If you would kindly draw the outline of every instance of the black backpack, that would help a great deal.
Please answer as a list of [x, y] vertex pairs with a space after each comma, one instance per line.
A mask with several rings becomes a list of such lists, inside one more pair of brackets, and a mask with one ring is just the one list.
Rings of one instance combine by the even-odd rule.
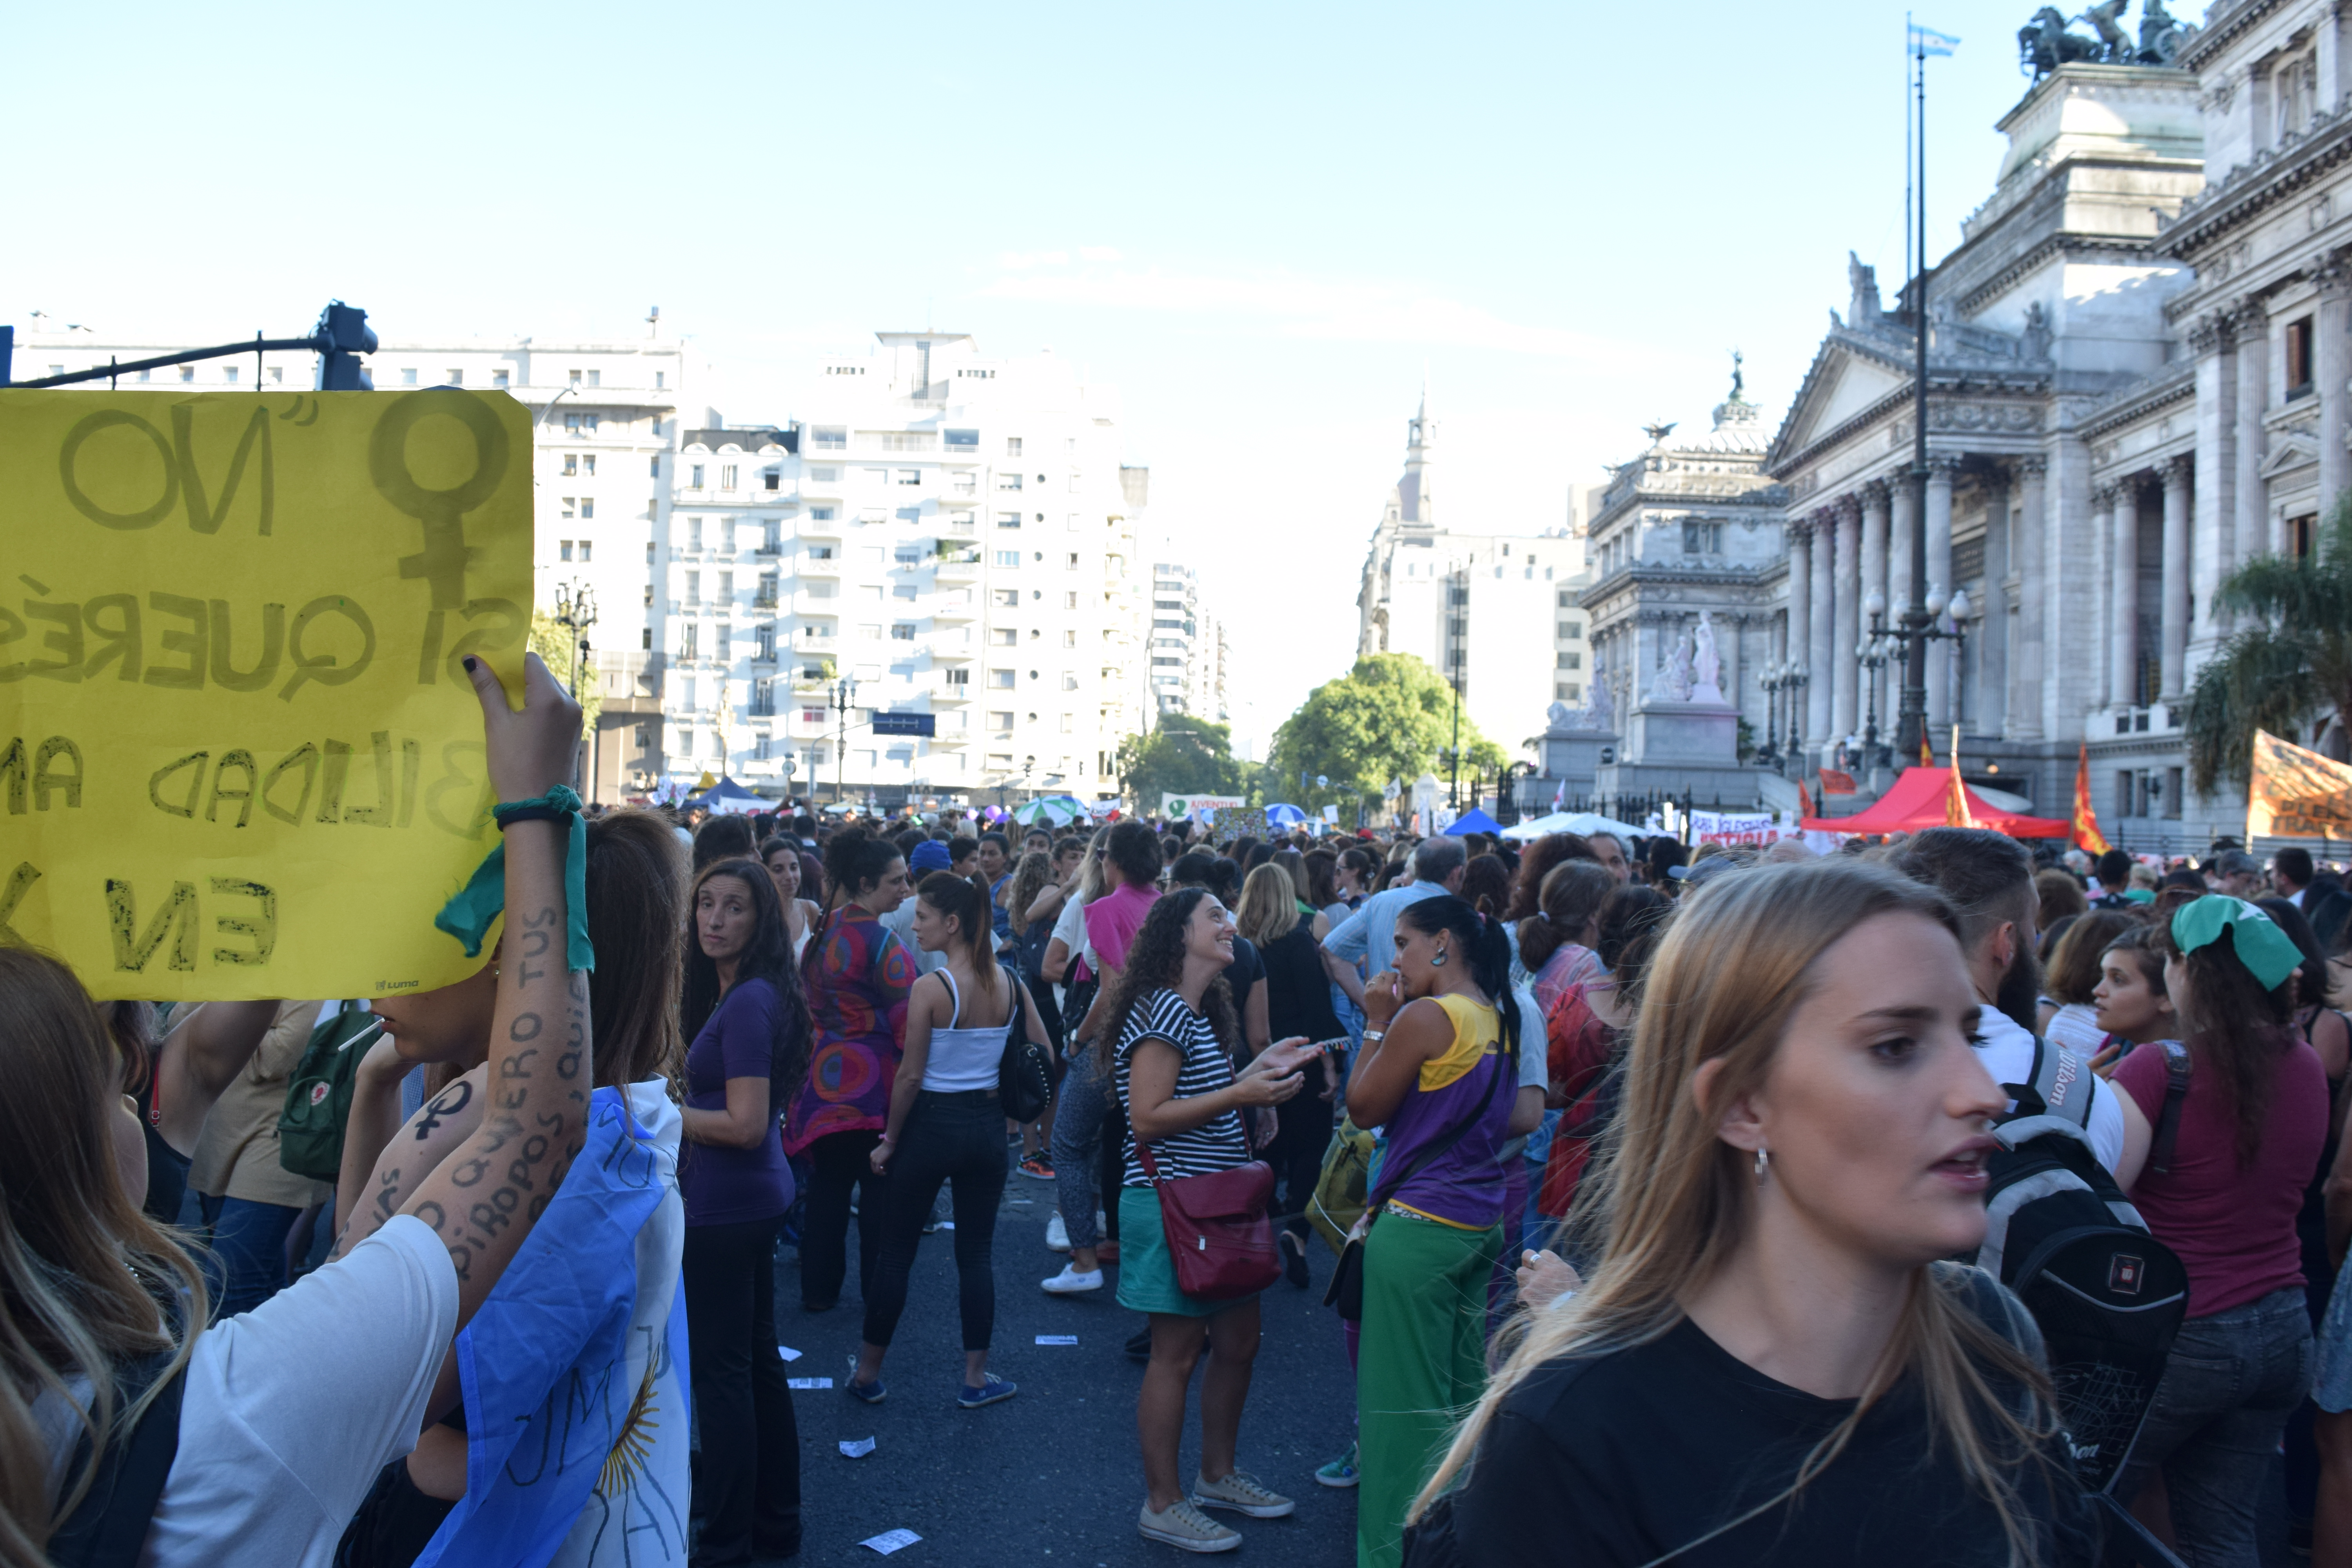
[[2170, 1345], [2186, 1313], [2188, 1283], [2185, 1268], [2172, 1250], [2155, 1238], [2090, 1146], [2087, 1127], [2097, 1082], [2084, 1057], [2036, 1038], [2031, 1083], [2002, 1085], [2017, 1104], [1992, 1130], [2002, 1147], [1989, 1159], [1988, 1237], [1973, 1260], [2009, 1288], [2031, 1311], [2046, 1344], [2049, 1369], [2084, 1490], [2102, 1494], [2120, 1471], [2162, 1376]]

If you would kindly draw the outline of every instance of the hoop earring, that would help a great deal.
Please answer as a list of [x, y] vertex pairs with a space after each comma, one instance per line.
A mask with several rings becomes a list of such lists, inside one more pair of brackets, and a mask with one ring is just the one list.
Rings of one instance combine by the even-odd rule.
[[1760, 1144], [1755, 1153], [1753, 1163], [1754, 1181], [1760, 1186], [1768, 1179], [1769, 1161], [1769, 1150]]
[[1431, 962], [1432, 967], [1444, 967], [1447, 961], [1447, 955], [1444, 950], [1440, 950], [1433, 955]]

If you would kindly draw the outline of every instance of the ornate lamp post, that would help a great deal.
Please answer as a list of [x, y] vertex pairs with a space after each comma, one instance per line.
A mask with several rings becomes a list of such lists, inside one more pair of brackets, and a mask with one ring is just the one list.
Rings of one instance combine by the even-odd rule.
[[[574, 637], [574, 651], [572, 689], [576, 700], [584, 689], [591, 648], [586, 634], [598, 619], [593, 588], [575, 582], [560, 584], [556, 591], [555, 622], [565, 626]], [[592, 733], [588, 774], [591, 802], [596, 798], [598, 759], [602, 727], [600, 719]]]
[[[1952, 594], [1948, 600], [1940, 587], [1924, 584], [1924, 525], [1916, 539], [1914, 585], [1917, 597], [1903, 611], [1900, 626], [1887, 626], [1884, 599], [1874, 591], [1864, 605], [1870, 615], [1870, 643], [1879, 648], [1882, 661], [1899, 661], [1905, 668], [1906, 680], [1895, 741], [1906, 755], [1916, 755], [1926, 731], [1926, 665], [1927, 646], [1936, 639], [1953, 640], [1956, 661], [1966, 642], [1965, 625], [1972, 610], [1964, 588]], [[1879, 759], [1879, 765], [1892, 766], [1891, 756]], [[1865, 668], [1877, 668], [1864, 658]]]
[[845, 801], [845, 761], [847, 717], [856, 701], [856, 683], [854, 678], [843, 678], [831, 688], [829, 704], [840, 715], [837, 725], [836, 770], [836, 805]]
[[1787, 758], [1793, 763], [1801, 761], [1803, 749], [1803, 739], [1801, 731], [1802, 690], [1809, 681], [1809, 673], [1801, 660], [1790, 660], [1784, 667], [1784, 682], [1790, 693], [1788, 700], [1788, 735]]
[[1879, 629], [1885, 609], [1885, 595], [1874, 589], [1865, 597], [1864, 609], [1874, 634], [1865, 639], [1858, 658], [1867, 700], [1863, 752], [1864, 764], [1867, 769], [1890, 765], [1882, 744], [1877, 723], [1877, 675], [1895, 656], [1894, 643]]

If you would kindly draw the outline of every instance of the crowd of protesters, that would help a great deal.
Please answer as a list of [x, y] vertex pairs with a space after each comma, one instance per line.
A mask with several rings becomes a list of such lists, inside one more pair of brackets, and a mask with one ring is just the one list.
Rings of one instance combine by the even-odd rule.
[[[2352, 1037], [2343, 1012], [2351, 893], [2300, 849], [2166, 866], [2029, 851], [1998, 834], [1945, 827], [1887, 842], [1689, 847], [1668, 836], [1282, 832], [1219, 839], [1189, 822], [1051, 823], [583, 807], [564, 789], [578, 712], [534, 660], [520, 712], [477, 670], [503, 840], [505, 931], [459, 984], [393, 999], [100, 1005], [51, 958], [0, 946], [0, 1037], [18, 1090], [0, 1103], [1, 1563], [745, 1563], [794, 1556], [804, 1510], [794, 1397], [776, 1355], [779, 1275], [807, 1313], [858, 1303], [862, 1341], [835, 1398], [924, 1398], [919, 1368], [885, 1366], [942, 1189], [950, 1200], [962, 1374], [935, 1397], [978, 1410], [1018, 1394], [991, 1366], [997, 1215], [1011, 1177], [1052, 1184], [1050, 1297], [1111, 1291], [1135, 1321], [1140, 1536], [1186, 1552], [1230, 1552], [1300, 1483], [1353, 1489], [1360, 1565], [2152, 1562], [2251, 1565], [2262, 1519], [2284, 1513], [2321, 1563], [2352, 1563], [2352, 1161], [2340, 1136]], [[2036, 1315], [2006, 1288], [1987, 1202], [2053, 1075], [2073, 1082], [2085, 1164], [2147, 1252], [2179, 1259], [2186, 1302], [2128, 1446], [2093, 1484]], [[1322, 1279], [1356, 1385], [1319, 1469], [1245, 1463], [1245, 1410], [1260, 1365], [1259, 1293]], [[591, 1362], [613, 1391], [599, 1437], [542, 1485], [503, 1460]], [[287, 1106], [345, 1045], [323, 1157]], [[1012, 1055], [1038, 1047], [1054, 1085], [1042, 1115], [1007, 1116]], [[1199, 1463], [1178, 1464], [1198, 1373]]]

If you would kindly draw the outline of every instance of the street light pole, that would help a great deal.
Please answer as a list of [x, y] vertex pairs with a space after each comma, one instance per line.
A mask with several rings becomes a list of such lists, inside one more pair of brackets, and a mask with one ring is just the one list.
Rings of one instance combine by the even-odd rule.
[[847, 715], [854, 704], [856, 682], [854, 678], [845, 677], [836, 682], [832, 691], [832, 704], [839, 714], [837, 728], [836, 782], [836, 805], [845, 801], [845, 765]]
[[1449, 752], [1449, 780], [1448, 786], [1449, 810], [1459, 812], [1458, 787], [1460, 766], [1460, 704], [1459, 676], [1457, 672], [1451, 679], [1453, 698], [1452, 741]]
[[[576, 701], [583, 698], [591, 647], [584, 634], [597, 622], [597, 612], [592, 587], [575, 581], [557, 586], [555, 620], [570, 631], [574, 640], [572, 665], [572, 691]], [[601, 716], [591, 733], [589, 775], [590, 801], [596, 799], [597, 742], [601, 741]]]

